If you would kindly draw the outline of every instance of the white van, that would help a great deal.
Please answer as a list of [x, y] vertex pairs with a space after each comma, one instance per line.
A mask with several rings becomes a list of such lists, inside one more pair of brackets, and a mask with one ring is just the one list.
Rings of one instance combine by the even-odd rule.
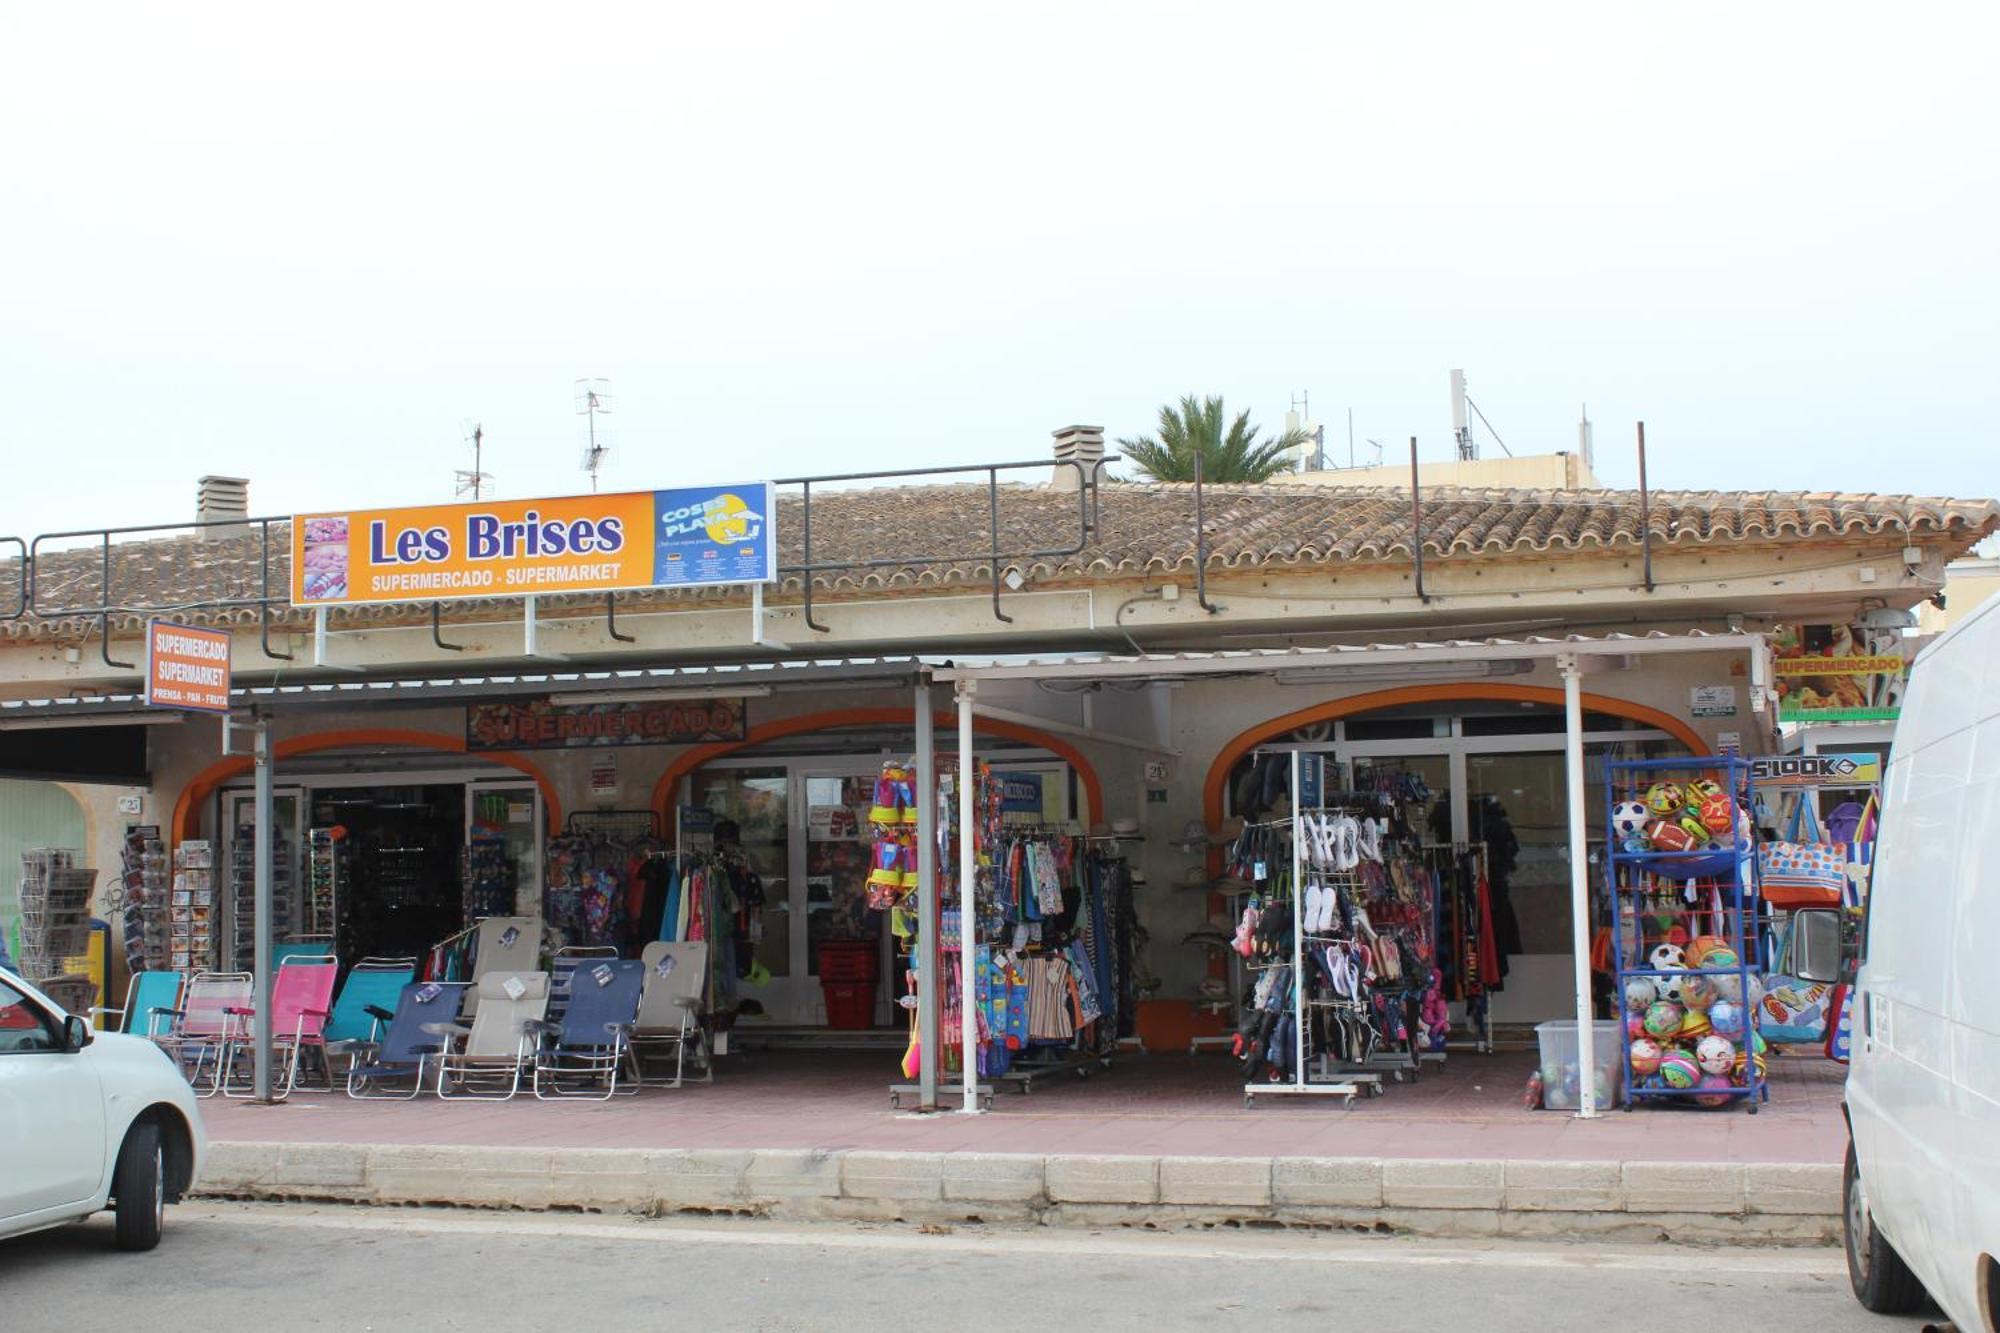
[[1887, 774], [1863, 957], [1855, 988], [1852, 1057], [1845, 1102], [1852, 1141], [1847, 1161], [1846, 1244], [1852, 1286], [1865, 1307], [1883, 1313], [1909, 1312], [1929, 1293], [1962, 1333], [2000, 1333], [2000, 601], [1991, 602], [1926, 649], [1915, 664]]

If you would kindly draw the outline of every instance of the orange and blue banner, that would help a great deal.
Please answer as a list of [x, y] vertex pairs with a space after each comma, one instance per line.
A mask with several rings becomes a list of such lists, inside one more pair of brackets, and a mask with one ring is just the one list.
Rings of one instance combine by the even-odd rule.
[[291, 601], [300, 606], [439, 600], [773, 582], [776, 578], [775, 491], [770, 482], [733, 486], [686, 487], [653, 491], [300, 515], [293, 518]]

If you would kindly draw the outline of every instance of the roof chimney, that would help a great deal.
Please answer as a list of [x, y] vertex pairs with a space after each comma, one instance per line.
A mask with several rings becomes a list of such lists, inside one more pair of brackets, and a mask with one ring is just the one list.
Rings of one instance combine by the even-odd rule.
[[1082, 425], [1068, 425], [1053, 432], [1055, 465], [1050, 483], [1053, 489], [1075, 491], [1085, 484], [1094, 484], [1098, 479], [1098, 466], [1105, 458], [1104, 434], [1102, 426]]
[[249, 528], [243, 521], [248, 516], [247, 479], [211, 475], [198, 478], [197, 522], [204, 524], [226, 524], [200, 529], [201, 537], [212, 539], [245, 535]]

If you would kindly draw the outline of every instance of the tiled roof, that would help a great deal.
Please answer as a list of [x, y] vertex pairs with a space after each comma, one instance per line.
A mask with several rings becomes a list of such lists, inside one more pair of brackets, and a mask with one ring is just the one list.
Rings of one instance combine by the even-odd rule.
[[[975, 586], [990, 579], [989, 492], [982, 484], [821, 491], [813, 496], [813, 563], [848, 565], [819, 573], [814, 595], [833, 599], [888, 590]], [[1001, 560], [1043, 588], [1136, 574], [1193, 571], [1196, 555], [1192, 486], [1119, 483], [1101, 487], [1093, 534], [1081, 537], [1078, 494], [1029, 485], [1002, 487], [999, 500]], [[1656, 550], [1727, 542], [1731, 546], [1856, 541], [1892, 534], [1944, 543], [1955, 556], [2000, 525], [2000, 503], [1862, 494], [1710, 491], [1652, 493], [1650, 525]], [[1352, 487], [1216, 485], [1204, 491], [1209, 571], [1402, 563], [1411, 557], [1413, 529], [1409, 490]], [[1640, 542], [1637, 492], [1423, 488], [1423, 543], [1427, 561], [1632, 549]], [[191, 608], [183, 618], [206, 623], [255, 622], [255, 607], [200, 610], [204, 603], [253, 600], [263, 592], [262, 538], [205, 540], [191, 536], [113, 545], [111, 587], [125, 626], [146, 613]], [[75, 614], [104, 604], [100, 551], [94, 548], [42, 555], [33, 604], [50, 614], [0, 620], [0, 638], [40, 638], [84, 634], [95, 622]], [[778, 505], [782, 565], [805, 563], [802, 502], [786, 494]], [[392, 623], [428, 616], [428, 603], [337, 609], [333, 624]], [[621, 609], [740, 596], [741, 590], [675, 590], [622, 595]], [[282, 599], [289, 581], [288, 525], [273, 524], [269, 589]], [[20, 604], [19, 563], [0, 563], [0, 618]], [[545, 596], [544, 608], [602, 604], [597, 597]], [[777, 592], [797, 595], [802, 579], [786, 574]], [[274, 621], [301, 624], [305, 614], [279, 608]]]

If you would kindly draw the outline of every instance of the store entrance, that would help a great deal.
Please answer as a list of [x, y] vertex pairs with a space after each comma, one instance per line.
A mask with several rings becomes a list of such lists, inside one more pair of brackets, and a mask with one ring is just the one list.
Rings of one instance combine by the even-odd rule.
[[[1563, 713], [1549, 706], [1467, 703], [1444, 715], [1419, 706], [1359, 715], [1260, 749], [1240, 763], [1229, 787], [1232, 812], [1258, 818], [1284, 796], [1292, 749], [1324, 755], [1341, 779], [1367, 789], [1381, 773], [1415, 776], [1428, 791], [1430, 836], [1437, 843], [1476, 844], [1485, 847], [1494, 948], [1502, 960], [1503, 982], [1492, 995], [1492, 1018], [1499, 1023], [1524, 1023], [1574, 1014], [1574, 989]], [[1610, 758], [1663, 758], [1683, 749], [1670, 735], [1607, 714], [1585, 714], [1586, 820], [1593, 860], [1601, 849], [1604, 762]]]
[[[765, 898], [751, 972], [740, 981], [739, 1035], [760, 1027], [874, 1031], [901, 1041], [908, 1020], [895, 1001], [902, 990], [902, 972], [886, 913], [868, 906], [867, 885], [874, 845], [870, 815], [884, 752], [862, 755], [823, 755], [801, 758], [724, 760], [691, 775], [683, 800], [713, 816], [719, 837], [732, 836], [743, 858], [763, 883]], [[1073, 776], [1061, 761], [1040, 750], [992, 755], [993, 770], [1016, 780], [1018, 806], [1010, 815], [1060, 826], [1079, 818]], [[873, 999], [856, 991], [858, 973], [873, 976]]]
[[416, 956], [461, 927], [465, 915], [460, 864], [466, 824], [466, 791], [462, 784], [315, 791], [311, 800], [311, 827], [332, 831], [333, 841], [344, 845], [345, 899], [340, 903], [337, 952], [344, 960], [376, 956]]

